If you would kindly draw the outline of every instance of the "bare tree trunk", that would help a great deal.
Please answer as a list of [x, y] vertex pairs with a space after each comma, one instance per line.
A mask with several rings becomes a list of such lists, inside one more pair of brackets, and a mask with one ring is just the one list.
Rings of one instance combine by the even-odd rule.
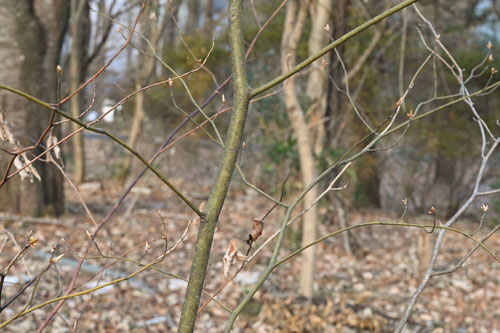
[[[327, 105], [325, 109], [325, 114], [327, 121], [325, 124], [325, 134], [326, 140], [324, 149], [330, 150], [334, 147], [339, 150], [341, 144], [336, 131], [339, 130], [339, 125], [343, 116], [342, 113], [343, 99], [342, 94], [335, 86], [332, 82], [328, 82], [327, 93]], [[337, 39], [347, 32], [347, 13], [350, 0], [339, 0], [336, 2], [335, 17], [332, 26], [334, 40]], [[346, 212], [337, 193], [333, 192], [330, 196], [330, 201], [336, 214], [336, 219], [340, 227], [344, 228], [348, 226]], [[345, 77], [340, 62], [335, 52], [330, 52], [330, 68], [329, 66], [330, 75], [337, 84], [343, 82]], [[351, 240], [349, 231], [342, 234], [344, 249], [348, 254], [352, 254]], [[344, 45], [341, 45], [336, 49], [340, 56], [343, 57], [344, 49]], [[331, 177], [335, 177], [332, 173]]]
[[[327, 99], [326, 89], [328, 76], [327, 69], [328, 56], [324, 56], [320, 61], [313, 64], [314, 68], [309, 75], [306, 88], [306, 93], [312, 102], [311, 110], [307, 111], [311, 114], [311, 123], [318, 123], [314, 144], [314, 151], [316, 155], [319, 155], [323, 149], [325, 136], [325, 125], [324, 118], [326, 113]], [[332, 0], [313, 0], [310, 9], [311, 21], [312, 25], [308, 45], [309, 55], [315, 54], [320, 50], [329, 42], [330, 34], [330, 29], [326, 28], [330, 20]]]
[[[332, 193], [332, 200], [336, 215], [337, 215], [337, 220], [339, 223], [339, 227], [343, 229], [348, 227], [347, 219], [346, 216], [346, 212], [340, 198], [334, 193]], [[351, 236], [348, 230], [342, 233], [342, 237], [344, 249], [347, 254], [352, 255], [353, 253], [351, 243]]]
[[[298, 99], [297, 93], [296, 78], [291, 76], [284, 90], [285, 102], [288, 111], [288, 115], [295, 135], [297, 139], [297, 145], [299, 152], [301, 175], [304, 186], [313, 182], [316, 177], [316, 171], [314, 161], [312, 141], [310, 135], [310, 131]], [[282, 71], [286, 72], [289, 68], [294, 66], [296, 62], [297, 49], [306, 19], [309, 1], [300, 1], [300, 8], [297, 1], [290, 1], [287, 6], [287, 10], [282, 38], [281, 49], [281, 55]], [[312, 204], [317, 195], [317, 189], [313, 187], [305, 197], [303, 203], [304, 208], [312, 206], [310, 210], [303, 216], [303, 220], [302, 247], [310, 243], [316, 239], [317, 208]], [[315, 247], [311, 247], [303, 252], [302, 259], [300, 282], [301, 293], [310, 300], [313, 296], [313, 280], [315, 253]]]
[[213, 5], [214, 7], [214, 0], [205, 0], [205, 20], [203, 29], [207, 38], [211, 39], [212, 37], [214, 26], [214, 19], [213, 21], [214, 10]]
[[[326, 136], [327, 142], [335, 144], [336, 138], [336, 132], [338, 129], [342, 112], [342, 104], [343, 102], [342, 95], [336, 88], [333, 83], [329, 83], [328, 88], [328, 103], [326, 113], [328, 120], [326, 128]], [[334, 39], [337, 39], [347, 32], [347, 20], [346, 16], [350, 0], [338, 0], [335, 12], [334, 22], [332, 27], [333, 31]], [[343, 78], [342, 68], [335, 52], [330, 52], [330, 65], [329, 69], [332, 77], [335, 82], [340, 83]], [[336, 49], [342, 58], [343, 56], [345, 46], [342, 44]]]
[[[128, 144], [133, 147], [136, 145], [142, 125], [142, 122], [145, 117], [144, 102], [144, 94], [138, 93], [136, 99], [134, 117], [133, 117], [130, 135], [128, 140]], [[136, 89], [139, 89], [141, 86], [137, 80]]]
[[417, 244], [418, 266], [418, 280], [421, 280], [424, 276], [428, 265], [431, 259], [432, 253], [432, 248], [430, 240], [431, 236], [425, 233], [420, 233], [417, 239]]
[[[127, 143], [130, 146], [135, 148], [137, 144], [140, 134], [142, 128], [142, 124], [145, 117], [144, 102], [144, 93], [142, 92], [137, 94], [136, 93], [135, 102], [134, 113], [129, 137]], [[124, 176], [123, 180], [127, 180], [126, 179], [130, 173], [133, 162], [133, 156], [128, 155], [124, 162]], [[136, 78], [136, 83], [135, 88], [137, 89], [141, 88], [140, 80]]]
[[[72, 92], [77, 89], [84, 78], [85, 73], [87, 49], [89, 38], [89, 10], [87, 1], [81, 1], [71, 0], [71, 11], [70, 15], [71, 19], [71, 41], [72, 39], [70, 58], [70, 88]], [[85, 161], [83, 133], [81, 132], [76, 134], [73, 138], [74, 172], [74, 181], [77, 183], [83, 183], [85, 175]], [[82, 112], [81, 108], [82, 94], [77, 94], [71, 100], [71, 113], [73, 117], [77, 117]], [[73, 131], [78, 130], [80, 126], [72, 121], [72, 127]]]
[[[37, 1], [17, 0], [19, 1], [0, 0], [0, 50], [0, 57], [2, 64], [0, 68], [0, 82], [17, 87], [43, 100], [55, 102], [56, 80], [56, 69], [66, 25], [68, 12], [67, 2], [63, 0]], [[0, 210], [21, 213], [29, 215], [54, 214], [58, 215], [64, 212], [63, 179], [57, 168], [47, 163], [37, 162], [34, 165], [41, 177], [41, 181], [34, 180], [32, 184], [29, 180], [22, 181], [18, 176], [10, 179], [0, 193]], [[35, 104], [6, 92], [0, 92], [0, 104], [7, 120], [17, 128], [36, 140], [40, 136], [49, 122], [50, 113], [42, 110]], [[3, 175], [8, 157], [3, 152], [0, 156], [0, 167]], [[17, 137], [25, 145], [34, 144], [22, 136]], [[60, 138], [60, 131], [56, 128], [53, 133], [56, 137]], [[41, 148], [34, 153], [41, 153]]]
[[[146, 116], [144, 104], [144, 92], [136, 93], [135, 102], [134, 115], [132, 121], [131, 129], [127, 144], [135, 148], [140, 137], [143, 122]], [[150, 20], [150, 15], [143, 15], [141, 25], [149, 27], [148, 32], [144, 36], [150, 40], [152, 46], [158, 48], [161, 37], [169, 20], [171, 12], [168, 8], [162, 18], [157, 18], [154, 22], [144, 20]], [[135, 88], [139, 89], [147, 83], [153, 73], [156, 60], [154, 57], [145, 55], [139, 52], [136, 62]], [[130, 155], [124, 161], [124, 168], [123, 180], [126, 180], [131, 170], [134, 156]], [[159, 7], [159, 0], [152, 0], [149, 6], [149, 12], [158, 15]], [[143, 41], [140, 45], [149, 54], [151, 50], [147, 50], [147, 44]]]

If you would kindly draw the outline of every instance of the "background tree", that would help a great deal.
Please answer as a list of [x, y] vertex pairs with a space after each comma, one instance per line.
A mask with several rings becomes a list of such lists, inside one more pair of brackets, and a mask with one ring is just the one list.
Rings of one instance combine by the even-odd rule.
[[[70, 24], [71, 46], [71, 51], [69, 55], [70, 69], [70, 87], [71, 91], [76, 91], [85, 78], [88, 65], [90, 29], [89, 6], [87, 1], [83, 1], [71, 0], [70, 5]], [[74, 177], [75, 183], [83, 183], [85, 174], [85, 161], [83, 133], [81, 132], [76, 134], [73, 141]], [[81, 112], [82, 104], [82, 94], [77, 94], [71, 100], [71, 114], [76, 118]], [[72, 123], [73, 130], [77, 130], [80, 126], [76, 123]]]
[[[68, 2], [62, 0], [40, 1], [5, 1], [0, 2], [1, 39], [0, 56], [3, 65], [0, 69], [0, 78], [2, 82], [19, 87], [39, 98], [55, 103], [57, 79], [56, 67], [60, 62], [60, 52], [68, 16]], [[31, 215], [52, 214], [60, 215], [64, 210], [64, 201], [62, 176], [57, 169], [49, 164], [37, 162], [33, 165], [40, 176], [40, 180], [34, 178], [22, 181], [19, 177], [9, 180], [0, 194], [0, 209]], [[0, 96], [2, 111], [6, 120], [16, 128], [24, 129], [15, 135], [24, 146], [36, 144], [35, 138], [39, 138], [49, 124], [50, 114], [46, 112], [40, 112], [39, 108], [26, 100], [1, 91]], [[6, 169], [11, 156], [1, 153], [2, 169]], [[39, 147], [32, 152], [36, 154], [42, 152]], [[55, 130], [54, 135], [59, 136], [59, 130]], [[44, 139], [40, 145], [47, 144]], [[18, 148], [9, 146], [10, 150]]]
[[[297, 147], [299, 154], [301, 178], [304, 187], [311, 183], [317, 176], [313, 148], [312, 134], [307, 122], [298, 97], [297, 92], [296, 78], [292, 77], [288, 82], [284, 90], [284, 99], [290, 121], [294, 134], [297, 139]], [[281, 50], [281, 64], [283, 73], [296, 66], [297, 60], [297, 52], [309, 9], [310, 1], [290, 1], [287, 6], [286, 14], [282, 37]], [[303, 263], [304, 265], [301, 271], [301, 291], [303, 295], [311, 299], [313, 295], [313, 287], [314, 265], [315, 257], [314, 248], [310, 248], [304, 252]], [[316, 237], [316, 232], [318, 216], [316, 206], [314, 206], [303, 216], [302, 233], [302, 245], [310, 244]], [[317, 71], [313, 71], [310, 75], [315, 77], [319, 96], [315, 92], [318, 102], [321, 95], [321, 88], [325, 79]], [[317, 189], [313, 189], [305, 196], [303, 204], [305, 208], [311, 206], [317, 196]], [[311, 48], [316, 48], [316, 45], [312, 45]], [[318, 33], [317, 28], [313, 33]]]
[[[141, 39], [138, 45], [139, 51], [136, 60], [136, 67], [134, 71], [135, 89], [139, 89], [147, 84], [153, 74], [155, 68], [156, 60], [151, 52], [161, 54], [159, 48], [161, 39], [173, 9], [172, 4], [169, 3], [163, 10], [161, 15], [159, 1], [151, 1], [146, 13], [143, 15], [139, 28], [144, 31], [144, 39]], [[128, 141], [128, 145], [132, 147], [136, 147], [139, 136], [142, 131], [142, 124], [146, 115], [145, 106], [145, 93], [137, 93], [135, 101], [134, 112]], [[129, 156], [125, 161], [124, 166], [124, 179], [129, 175], [133, 156]], [[149, 44], [145, 43], [148, 39]]]

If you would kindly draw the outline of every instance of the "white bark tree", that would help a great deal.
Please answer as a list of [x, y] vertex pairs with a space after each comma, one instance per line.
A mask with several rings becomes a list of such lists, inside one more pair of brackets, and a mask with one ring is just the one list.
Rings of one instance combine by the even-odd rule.
[[[302, 182], [304, 186], [313, 182], [317, 178], [311, 133], [297, 94], [298, 87], [296, 81], [297, 77], [293, 76], [287, 82], [284, 91], [284, 99], [287, 109], [288, 116], [295, 136], [297, 140], [297, 148], [299, 153], [301, 174]], [[281, 48], [281, 61], [282, 71], [286, 72], [292, 67], [296, 66], [297, 51], [302, 33], [307, 17], [310, 1], [297, 1], [293, 0], [288, 3], [282, 37]], [[315, 248], [312, 247], [304, 251], [302, 258], [303, 263], [301, 271], [300, 282], [301, 293], [309, 299], [313, 297], [313, 281], [315, 252]], [[317, 208], [314, 204], [311, 209], [303, 216], [302, 235], [302, 245], [308, 244], [316, 239]], [[317, 191], [314, 187], [305, 197], [303, 203], [303, 208], [311, 206], [317, 196]]]

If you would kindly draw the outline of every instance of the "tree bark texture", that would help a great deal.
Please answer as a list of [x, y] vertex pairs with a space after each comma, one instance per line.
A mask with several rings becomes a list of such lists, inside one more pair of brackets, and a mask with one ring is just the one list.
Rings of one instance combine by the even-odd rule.
[[[59, 57], [68, 15], [68, 3], [64, 0], [29, 1], [25, 0], [12, 1], [8, 0], [0, 0], [0, 71], [0, 82], [18, 88], [45, 101], [56, 102], [56, 67], [59, 62]], [[0, 193], [0, 210], [26, 214], [24, 215], [62, 214], [64, 209], [63, 192], [63, 178], [55, 166], [37, 161], [34, 165], [41, 177], [41, 181], [21, 180], [19, 175], [10, 179]], [[22, 132], [14, 132], [22, 145], [32, 145], [40, 136], [49, 122], [50, 112], [18, 96], [2, 91], [0, 95], [1, 111], [8, 122]], [[0, 154], [0, 164], [2, 175], [10, 156], [4, 153]], [[55, 128], [53, 134], [60, 139], [60, 129]], [[40, 153], [43, 149], [38, 149], [32, 153]]]

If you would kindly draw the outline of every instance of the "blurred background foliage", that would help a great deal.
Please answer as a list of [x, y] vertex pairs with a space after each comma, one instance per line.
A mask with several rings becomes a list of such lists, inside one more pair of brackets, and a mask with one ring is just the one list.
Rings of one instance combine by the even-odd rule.
[[[139, 121], [141, 129], [136, 145], [152, 154], [168, 133], [196, 108], [193, 99], [200, 106], [230, 74], [227, 34], [227, 1], [151, 0], [137, 30], [152, 43], [147, 45], [138, 33], [133, 38], [131, 44], [96, 81], [95, 96], [91, 87], [86, 89], [82, 100], [86, 106], [94, 99], [93, 112], [101, 113], [136, 88], [175, 77], [165, 64], [180, 75], [198, 67], [209, 54], [205, 67], [183, 78], [190, 94], [179, 80], [146, 90], [142, 102], [136, 95], [127, 99], [111, 121], [101, 123], [124, 138], [129, 138], [134, 121]], [[350, 184], [343, 200], [350, 206], [398, 209], [401, 197], [415, 197], [413, 209], [422, 210], [434, 199], [425, 200], [428, 192], [436, 192], [435, 196], [451, 198], [446, 210], [458, 205], [464, 195], [451, 193], [469, 181], [479, 153], [480, 137], [478, 127], [466, 103], [460, 103], [412, 124], [403, 140], [393, 149], [363, 156], [345, 181]], [[400, 86], [405, 89], [428, 53], [421, 40], [420, 30], [430, 47], [434, 47], [430, 32], [409, 7], [348, 41], [338, 50], [348, 72], [354, 69], [361, 56], [375, 39], [380, 38], [356, 75], [349, 79], [349, 91], [355, 106], [374, 127], [389, 116], [400, 97]], [[485, 65], [475, 71], [483, 73], [467, 82], [468, 89], [473, 93], [496, 79], [490, 75], [492, 67], [499, 68], [500, 21], [498, 3], [491, 0], [421, 0], [418, 5], [441, 34], [441, 40], [452, 53], [462, 68], [466, 78], [479, 63]], [[273, 89], [277, 94], [251, 104], [245, 138], [248, 153], [256, 158], [241, 166], [250, 170], [262, 169], [273, 181], [256, 176], [255, 181], [266, 190], [277, 189], [276, 183], [285, 169], [299, 170], [300, 166], [297, 148], [297, 139], [292, 132], [280, 86]], [[320, 118], [312, 111], [314, 103], [306, 94], [308, 68], [297, 76], [297, 94], [314, 136], [316, 165], [319, 171], [336, 160], [369, 132], [354, 114], [352, 103], [345, 93], [336, 89], [333, 80], [345, 92], [344, 72], [333, 53], [325, 57], [325, 68], [329, 68], [328, 107], [330, 113]], [[81, 65], [86, 76], [82, 82], [103, 65], [122, 43], [139, 9], [139, 2], [130, 0], [93, 0], [88, 2], [87, 19], [91, 23], [85, 40], [89, 47], [83, 59], [91, 59]], [[286, 5], [263, 31], [248, 58], [248, 75], [251, 86], [256, 87], [281, 74], [281, 43]], [[419, 114], [452, 100], [444, 97], [459, 94], [459, 87], [455, 79], [442, 64], [431, 60], [419, 76], [405, 101], [404, 110], [396, 121], [406, 121], [407, 113], [435, 95], [441, 97], [420, 107]], [[333, 0], [328, 31], [330, 38], [353, 28], [398, 2], [394, 0]], [[263, 24], [283, 1], [276, 0], [255, 0], [246, 2], [244, 10], [245, 41], [248, 46]], [[474, 97], [475, 107], [491, 128], [497, 128], [500, 95], [496, 92], [486, 97]], [[207, 116], [231, 106], [231, 90], [225, 87], [205, 109]], [[306, 59], [312, 26], [310, 14], [307, 19], [297, 52], [297, 61]], [[68, 66], [72, 43], [70, 34], [66, 34], [62, 47], [61, 62], [64, 68]], [[229, 111], [215, 118], [221, 134], [226, 132]], [[207, 133], [215, 135], [212, 126], [205, 126], [206, 132], [197, 130], [190, 138], [207, 139]], [[158, 56], [150, 73], [145, 73], [147, 60], [152, 55], [151, 46]], [[69, 168], [74, 166], [73, 146], [65, 145], [65, 151]], [[192, 129], [206, 118], [198, 113], [185, 129]], [[382, 148], [395, 142], [398, 134], [380, 142], [376, 148]], [[68, 92], [71, 76], [64, 70], [63, 89]], [[327, 130], [325, 141], [317, 141], [320, 126]], [[130, 174], [125, 163], [124, 171], [112, 172], [120, 177]], [[140, 102], [144, 110], [144, 117], [135, 117]], [[442, 189], [428, 188], [434, 183], [442, 183]], [[154, 31], [160, 31], [158, 41], [154, 40]], [[300, 183], [298, 172], [294, 172], [296, 183]], [[90, 180], [97, 175], [89, 173], [85, 179]], [[403, 15], [407, 15], [406, 30], [403, 23]], [[493, 59], [484, 60], [490, 51]], [[496, 156], [493, 165], [498, 167], [499, 162]], [[491, 171], [491, 178], [499, 175]], [[115, 165], [110, 170], [123, 168]]]
[[[400, 198], [382, 199], [390, 195], [381, 187], [391, 186], [382, 180], [389, 164], [397, 165], [400, 158], [411, 164], [423, 163], [427, 166], [415, 166], [415, 173], [425, 172], [428, 179], [445, 184], [451, 189], [464, 185], [462, 181], [471, 180], [459, 174], [477, 166], [470, 163], [478, 157], [480, 140], [477, 126], [467, 105], [460, 103], [411, 125], [404, 139], [391, 151], [363, 156], [348, 179], [352, 189], [344, 200], [358, 207], [379, 207], [394, 209], [387, 201], [399, 202]], [[180, 1], [176, 18], [178, 26], [171, 29], [182, 33], [182, 41], [177, 35], [161, 48], [162, 60], [179, 73], [184, 73], [198, 66], [215, 43], [206, 65], [213, 75], [204, 70], [199, 70], [185, 79], [194, 100], [201, 104], [230, 73], [224, 3], [216, 1], [200, 2], [197, 21], [199, 26], [186, 27], [188, 5]], [[399, 64], [401, 55], [402, 13], [398, 13], [376, 27], [371, 28], [345, 44], [342, 57], [348, 72], [353, 66], [379, 30], [383, 35], [357, 75], [348, 82], [356, 106], [373, 125], [379, 123], [389, 115], [399, 97]], [[442, 35], [442, 41], [453, 53], [467, 77], [472, 69], [482, 62], [488, 53], [487, 43], [491, 41], [493, 60], [485, 63], [489, 66], [482, 75], [472, 79], [467, 86], [470, 91], [475, 91], [485, 86], [490, 78], [491, 67], [499, 67], [497, 52], [500, 34], [499, 21], [493, 10], [493, 2], [485, 0], [467, 1], [438, 0], [420, 2], [423, 12], [435, 25]], [[244, 167], [264, 169], [267, 175], [276, 175], [276, 171], [285, 168], [300, 169], [296, 141], [291, 131], [281, 93], [252, 104], [247, 127], [247, 146], [259, 155], [258, 165]], [[185, 117], [184, 112], [193, 112], [194, 106], [179, 81], [173, 87], [163, 86], [146, 91], [147, 123], [163, 132], [168, 132]], [[283, 8], [263, 32], [248, 58], [248, 74], [251, 85], [255, 87], [280, 74], [280, 47], [285, 13]], [[336, 160], [367, 133], [366, 128], [353, 114], [351, 103], [345, 94], [340, 93], [340, 109], [335, 112], [341, 118], [326, 120], [342, 123], [338, 129], [343, 134], [332, 142], [326, 142], [316, 157], [318, 168], [322, 168]], [[405, 112], [398, 117], [399, 122], [407, 119], [406, 113], [417, 107], [419, 103], [434, 97], [458, 94], [459, 88], [454, 77], [438, 62], [433, 69], [432, 60], [419, 77], [405, 102]], [[408, 10], [403, 81], [404, 89], [428, 53], [417, 31], [420, 30], [428, 43], [432, 44], [430, 33], [409, 8]], [[346, 27], [348, 31], [391, 5], [396, 1], [350, 1], [343, 1], [347, 15]], [[245, 41], [249, 44], [263, 23], [276, 9], [282, 1], [254, 1], [259, 24], [249, 3], [244, 7]], [[499, 114], [494, 106], [498, 104], [500, 96], [492, 93], [488, 98], [477, 97], [475, 106], [490, 126], [494, 127]], [[416, 192], [408, 195], [423, 196], [428, 190], [429, 183], [409, 185], [415, 179], [403, 173], [396, 174], [404, 195], [410, 190]], [[298, 49], [298, 61], [308, 57], [308, 40], [311, 28], [309, 16]], [[220, 97], [206, 109], [209, 115], [230, 105], [230, 92], [223, 90], [225, 102]], [[311, 104], [305, 92], [306, 80], [299, 74], [298, 91], [303, 110], [308, 110]], [[151, 82], [164, 80], [175, 75], [159, 65]], [[212, 20], [217, 26], [205, 28], [207, 3], [216, 8]], [[425, 112], [453, 98], [442, 98], [420, 108], [419, 113]], [[217, 118], [216, 123], [224, 134], [228, 118], [226, 113]], [[334, 30], [338, 3], [333, 0], [334, 6], [330, 25]], [[447, 209], [457, 206], [463, 196], [457, 195]], [[156, 135], [157, 130], [150, 130], [141, 139], [146, 143], [149, 135]], [[207, 137], [201, 130], [192, 135], [198, 138]], [[383, 141], [380, 146], [390, 145], [394, 138]], [[425, 200], [415, 200], [422, 203], [421, 210], [429, 203]], [[196, 122], [203, 121], [203, 116], [197, 115]], [[125, 117], [126, 123], [131, 121], [130, 113]], [[258, 179], [264, 187], [269, 182]], [[214, 134], [210, 126], [206, 126], [207, 131]], [[173, 106], [173, 99], [178, 108]]]

